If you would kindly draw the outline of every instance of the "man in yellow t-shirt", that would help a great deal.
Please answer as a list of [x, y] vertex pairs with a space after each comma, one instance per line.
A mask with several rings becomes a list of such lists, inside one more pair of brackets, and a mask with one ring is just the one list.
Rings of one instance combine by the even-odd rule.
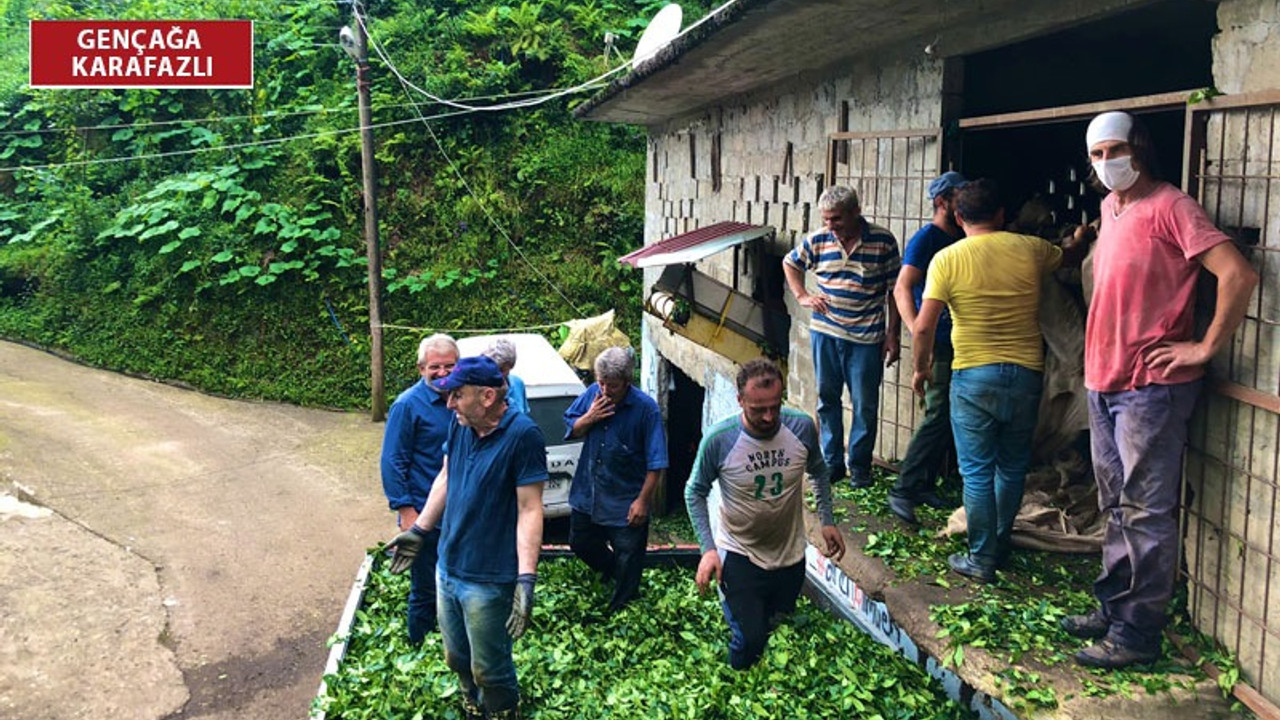
[[1042, 279], [1062, 263], [1063, 251], [1040, 238], [1003, 232], [1004, 216], [998, 189], [992, 180], [977, 180], [958, 190], [956, 216], [967, 237], [936, 254], [931, 265], [914, 329], [914, 389], [921, 397], [931, 379], [933, 335], [944, 305], [951, 311], [954, 355], [950, 394], [952, 422], [958, 461], [963, 479], [969, 550], [949, 557], [950, 568], [963, 575], [989, 583], [1009, 555], [1012, 524], [1021, 504], [1042, 387], [1044, 352], [1037, 316]]

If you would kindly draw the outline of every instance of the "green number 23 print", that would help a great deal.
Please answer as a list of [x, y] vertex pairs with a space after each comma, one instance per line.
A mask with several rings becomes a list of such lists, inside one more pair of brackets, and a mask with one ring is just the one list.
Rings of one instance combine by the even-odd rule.
[[754, 478], [756, 486], [755, 499], [762, 499], [767, 485], [770, 496], [777, 497], [782, 492], [783, 486], [783, 473], [774, 473], [768, 478], [764, 475], [758, 475]]

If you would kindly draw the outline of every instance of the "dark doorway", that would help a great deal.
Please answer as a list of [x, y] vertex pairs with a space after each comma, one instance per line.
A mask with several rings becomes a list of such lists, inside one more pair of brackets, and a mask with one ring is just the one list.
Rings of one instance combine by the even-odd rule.
[[970, 117], [1203, 88], [1213, 85], [1211, 40], [1217, 32], [1216, 3], [1199, 0], [1165, 0], [1066, 30], [964, 57], [964, 115]]
[[[1007, 221], [1014, 222], [1028, 201], [1035, 200], [1035, 206], [1045, 221], [1042, 227], [1019, 226], [1019, 230], [1053, 239], [1066, 227], [1097, 219], [1102, 195], [1091, 187], [1088, 180], [1090, 170], [1084, 139], [1089, 120], [1081, 119], [1043, 124], [1008, 127], [996, 126], [966, 131], [963, 138], [964, 157], [959, 169], [969, 178], [993, 178], [1000, 184], [1005, 204]], [[1180, 180], [1185, 128], [1185, 113], [1181, 109], [1137, 114], [1150, 131], [1158, 153], [1162, 178], [1177, 186]]]
[[666, 513], [684, 508], [684, 489], [691, 472], [702, 435], [702, 422], [705, 393], [703, 388], [672, 363], [664, 360], [668, 382], [667, 403], [666, 407], [669, 465], [667, 476]]
[[[1014, 223], [1024, 206], [1033, 211], [1016, 229], [1050, 238], [1076, 224], [1096, 219], [1102, 196], [1089, 185], [1089, 165], [1083, 138], [1090, 118], [1057, 119], [1045, 109], [1150, 96], [1212, 86], [1212, 38], [1217, 33], [1216, 4], [1199, 0], [1165, 0], [1057, 32], [962, 58], [963, 88], [960, 115], [966, 118], [987, 118], [997, 124], [984, 124], [951, 134], [945, 150], [948, 164], [971, 178], [995, 178], [1003, 191], [1007, 220]], [[1186, 117], [1182, 108], [1166, 106], [1134, 111], [1149, 128], [1159, 155], [1160, 176], [1180, 186]], [[1014, 112], [1023, 114], [1007, 121], [997, 116]], [[1037, 120], [1027, 117], [1029, 111], [1044, 111]]]

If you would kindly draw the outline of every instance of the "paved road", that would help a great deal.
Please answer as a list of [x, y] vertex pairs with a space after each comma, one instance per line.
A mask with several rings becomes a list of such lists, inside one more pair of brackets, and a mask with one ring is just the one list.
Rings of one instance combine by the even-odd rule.
[[26, 347], [0, 342], [0, 719], [137, 718], [279, 719], [304, 717], [315, 694], [327, 654], [325, 642], [334, 629], [365, 547], [391, 534], [391, 516], [381, 495], [375, 463], [383, 429], [365, 416], [221, 399], [79, 366]]

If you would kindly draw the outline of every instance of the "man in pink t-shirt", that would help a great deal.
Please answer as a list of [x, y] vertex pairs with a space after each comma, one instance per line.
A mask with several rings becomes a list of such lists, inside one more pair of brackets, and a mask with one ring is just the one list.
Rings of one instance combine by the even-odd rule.
[[[1101, 206], [1101, 223], [1093, 259], [1093, 290], [1086, 327], [1085, 383], [1088, 390], [1093, 462], [1101, 509], [1106, 521], [1101, 573], [1093, 587], [1100, 606], [1088, 614], [1064, 618], [1062, 625], [1071, 635], [1102, 640], [1075, 655], [1081, 665], [1112, 668], [1151, 662], [1159, 657], [1161, 635], [1176, 576], [1179, 542], [1177, 518], [1183, 454], [1190, 418], [1208, 361], [1226, 345], [1242, 320], [1258, 275], [1228, 237], [1214, 226], [1202, 208], [1191, 197], [1159, 179], [1151, 138], [1143, 125], [1127, 113], [1111, 112], [1097, 116], [1088, 127], [1086, 145], [1097, 181], [1110, 190]], [[1193, 336], [1196, 281], [1202, 268], [1215, 276], [1219, 290], [1212, 320], [1202, 339]]]

